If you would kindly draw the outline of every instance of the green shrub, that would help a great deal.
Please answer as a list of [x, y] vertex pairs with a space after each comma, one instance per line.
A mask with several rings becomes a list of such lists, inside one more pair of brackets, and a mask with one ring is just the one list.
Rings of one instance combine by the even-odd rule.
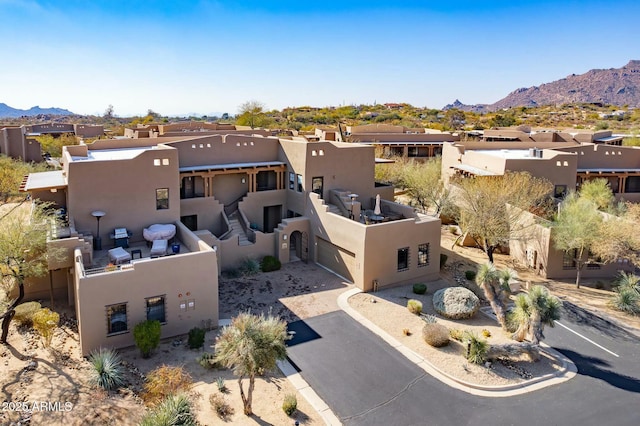
[[27, 326], [33, 325], [32, 318], [35, 313], [41, 309], [41, 304], [36, 301], [23, 303], [15, 307], [15, 315], [13, 319], [20, 325]]
[[632, 315], [636, 315], [640, 314], [640, 298], [635, 290], [631, 288], [627, 287], [621, 287], [613, 294], [611, 298], [610, 303], [613, 308], [618, 310]]
[[440, 256], [440, 269], [442, 269], [445, 265], [447, 261], [448, 257], [446, 254], [441, 253]]
[[474, 281], [476, 276], [476, 271], [470, 270], [466, 270], [465, 272], [465, 276], [467, 280], [472, 281]]
[[193, 380], [187, 371], [182, 366], [171, 366], [163, 365], [151, 371], [147, 374], [142, 395], [143, 400], [150, 405], [155, 405], [161, 402], [171, 395], [182, 393], [189, 393], [193, 384]]
[[50, 347], [55, 330], [58, 326], [60, 317], [58, 313], [51, 311], [47, 308], [42, 308], [32, 315], [33, 328], [38, 332], [42, 339], [45, 347]]
[[139, 426], [195, 426], [197, 423], [195, 416], [192, 412], [191, 404], [189, 399], [186, 395], [181, 394], [177, 395], [171, 395], [166, 398], [144, 416]]
[[293, 394], [289, 393], [285, 395], [282, 407], [283, 411], [289, 416], [290, 416], [296, 411], [297, 407], [297, 399], [295, 394]]
[[140, 350], [143, 358], [149, 358], [153, 349], [154, 349], [159, 345], [161, 333], [161, 323], [157, 320], [147, 320], [135, 325], [133, 332], [134, 338], [136, 345]]
[[222, 377], [217, 377], [216, 382], [217, 387], [220, 393], [226, 393], [228, 390], [226, 386], [225, 381]]
[[485, 362], [487, 353], [489, 348], [489, 345], [486, 340], [482, 339], [476, 334], [472, 332], [466, 331], [464, 337], [464, 341], [467, 345], [466, 359], [470, 362], [477, 364], [482, 364]]
[[427, 291], [427, 285], [423, 283], [417, 283], [413, 285], [413, 293], [418, 294], [425, 294]]
[[423, 338], [428, 345], [435, 347], [441, 347], [445, 346], [449, 344], [450, 336], [449, 331], [445, 325], [434, 323], [428, 323], [424, 325], [422, 332]]
[[437, 317], [435, 316], [434, 315], [421, 313], [420, 316], [420, 317], [425, 323], [430, 324], [437, 323]]
[[90, 374], [90, 381], [94, 384], [106, 390], [113, 390], [121, 387], [124, 383], [124, 374], [119, 355], [115, 350], [109, 349], [101, 348], [91, 352], [88, 359], [93, 367]]
[[194, 327], [189, 331], [188, 336], [188, 345], [190, 349], [197, 349], [202, 348], [204, 344], [206, 331], [198, 327]]
[[234, 411], [233, 409], [227, 402], [223, 395], [214, 393], [210, 395], [209, 400], [211, 406], [216, 413], [221, 419], [226, 420], [229, 416], [233, 415]]
[[207, 353], [205, 352], [197, 359], [198, 363], [203, 367], [208, 369], [215, 368], [220, 368], [219, 364], [215, 361], [215, 354], [211, 353]]
[[279, 270], [281, 267], [281, 263], [278, 259], [273, 256], [267, 256], [264, 257], [262, 261], [261, 266], [263, 272], [269, 272]]
[[410, 299], [407, 303], [407, 307], [410, 312], [416, 315], [420, 315], [422, 311], [422, 306], [423, 308], [422, 302], [419, 301], [414, 299]]

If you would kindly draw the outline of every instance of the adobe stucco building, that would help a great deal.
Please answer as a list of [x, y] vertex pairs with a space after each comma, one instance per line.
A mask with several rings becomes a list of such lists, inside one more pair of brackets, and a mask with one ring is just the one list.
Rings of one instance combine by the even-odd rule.
[[[413, 209], [393, 202], [393, 188], [374, 182], [374, 148], [370, 146], [324, 141], [310, 143], [302, 139], [280, 139], [261, 135], [181, 133], [185, 136], [157, 136], [137, 139], [99, 140], [92, 144], [64, 147], [61, 171], [31, 174], [23, 189], [41, 200], [52, 201], [67, 211], [68, 225], [55, 231], [53, 245], [62, 246], [68, 255], [51, 266], [50, 276], [31, 285], [31, 297], [47, 297], [51, 285], [57, 297], [66, 297], [76, 308], [83, 354], [99, 346], [121, 347], [133, 344], [131, 328], [148, 317], [163, 319], [162, 337], [186, 333], [193, 326], [216, 326], [218, 319], [218, 272], [238, 268], [248, 258], [260, 259], [271, 254], [284, 263], [296, 260], [312, 261], [332, 270], [365, 291], [401, 283], [434, 279], [439, 274], [440, 220], [415, 213]], [[169, 241], [181, 244], [175, 255], [170, 248], [156, 258], [145, 244], [145, 229], [154, 224], [174, 224], [177, 233]], [[106, 250], [120, 245], [123, 264], [105, 266]], [[114, 236], [125, 227], [126, 243]], [[380, 212], [376, 211], [376, 195], [380, 195]]]

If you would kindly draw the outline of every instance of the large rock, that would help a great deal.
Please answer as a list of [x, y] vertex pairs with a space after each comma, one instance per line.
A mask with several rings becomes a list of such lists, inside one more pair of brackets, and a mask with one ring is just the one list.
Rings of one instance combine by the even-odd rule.
[[441, 289], [435, 292], [433, 296], [433, 304], [436, 311], [443, 316], [450, 319], [465, 319], [473, 317], [479, 309], [480, 305], [480, 300], [475, 294], [466, 288], [462, 287], [450, 287]]

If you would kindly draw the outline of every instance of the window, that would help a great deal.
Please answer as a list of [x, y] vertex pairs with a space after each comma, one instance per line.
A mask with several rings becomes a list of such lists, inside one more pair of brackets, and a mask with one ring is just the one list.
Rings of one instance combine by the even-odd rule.
[[107, 334], [113, 334], [120, 333], [128, 331], [127, 310], [127, 303], [122, 303], [118, 304], [106, 306], [107, 326]]
[[574, 250], [565, 251], [563, 254], [563, 269], [575, 269], [576, 265], [577, 249], [572, 249]]
[[567, 190], [567, 185], [555, 185], [554, 188], [554, 198], [564, 198], [566, 194]]
[[167, 188], [163, 188], [159, 189], [156, 189], [156, 208], [157, 210], [164, 209], [169, 209], [169, 189]]
[[290, 190], [294, 190], [295, 188], [295, 173], [291, 172], [289, 172], [289, 188]]
[[302, 175], [298, 174], [297, 175], [297, 190], [298, 192], [302, 192], [303, 190], [303, 182]]
[[397, 260], [397, 270], [399, 271], [403, 271], [409, 269], [409, 249], [410, 248], [406, 247], [404, 248], [398, 249]]
[[636, 193], [640, 192], [640, 176], [628, 176], [626, 179], [625, 192], [628, 193]]
[[166, 323], [165, 310], [165, 295], [161, 296], [151, 297], [146, 299], [146, 310], [147, 320], [157, 320], [161, 323]]
[[324, 198], [323, 197], [323, 177], [316, 177], [312, 178], [312, 192], [319, 194], [320, 199]]
[[418, 247], [418, 267], [421, 267], [429, 265], [429, 243], [424, 243], [426, 244], [420, 244]]

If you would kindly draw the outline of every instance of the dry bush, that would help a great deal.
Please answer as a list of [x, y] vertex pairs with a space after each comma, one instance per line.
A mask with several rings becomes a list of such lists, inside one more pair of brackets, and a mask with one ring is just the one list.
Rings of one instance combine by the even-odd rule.
[[423, 305], [422, 306], [422, 302], [419, 301], [414, 299], [410, 299], [407, 304], [407, 309], [413, 314], [417, 315], [421, 314]]
[[234, 414], [234, 409], [229, 405], [224, 396], [218, 393], [214, 393], [210, 395], [209, 399], [211, 406], [217, 414], [221, 419], [226, 420], [230, 416]]
[[142, 397], [146, 404], [151, 405], [157, 404], [169, 396], [181, 393], [188, 393], [192, 386], [193, 381], [188, 372], [182, 366], [171, 366], [163, 365], [147, 373]]
[[424, 325], [422, 332], [424, 341], [431, 346], [436, 347], [442, 347], [448, 345], [450, 336], [449, 331], [447, 327], [441, 324], [433, 323], [429, 323]]

